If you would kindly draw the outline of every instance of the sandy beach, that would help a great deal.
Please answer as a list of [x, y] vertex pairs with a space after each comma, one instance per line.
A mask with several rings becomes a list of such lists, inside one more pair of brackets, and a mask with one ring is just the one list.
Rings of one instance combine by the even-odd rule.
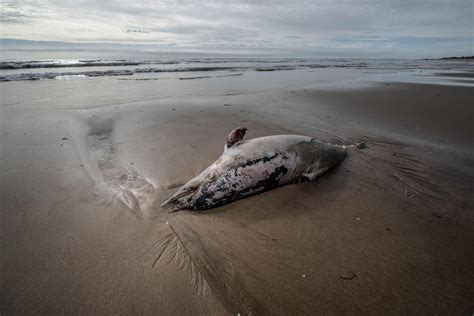
[[[186, 315], [339, 314], [435, 314], [468, 315], [474, 312], [474, 213], [474, 138], [474, 96], [470, 74], [441, 76], [464, 81], [447, 84], [394, 81], [388, 71], [372, 71], [375, 75], [387, 73], [385, 79], [367, 80], [363, 69], [315, 69], [255, 72], [251, 71], [235, 76], [180, 80], [177, 76], [161, 80], [134, 80], [130, 77], [0, 82], [0, 249], [0, 314], [141, 314]], [[350, 148], [347, 160], [315, 182], [289, 185], [204, 212], [167, 212], [159, 205], [189, 179], [198, 174], [221, 155], [228, 132], [238, 126], [248, 127], [247, 138], [276, 134], [303, 134], [341, 145], [365, 142], [367, 149]]]

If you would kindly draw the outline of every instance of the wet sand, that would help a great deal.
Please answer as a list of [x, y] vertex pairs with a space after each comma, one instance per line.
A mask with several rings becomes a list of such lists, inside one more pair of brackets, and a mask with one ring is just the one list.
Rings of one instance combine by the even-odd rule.
[[[1, 238], [0, 307], [1, 314], [242, 314], [472, 314], [474, 307], [473, 197], [474, 175], [472, 87], [388, 83], [352, 88], [324, 88], [314, 86], [249, 93], [232, 93], [161, 98], [153, 97], [153, 82], [121, 82], [112, 89], [98, 79], [79, 82], [49, 83], [6, 83], [1, 86], [3, 99], [0, 115]], [[273, 134], [304, 134], [341, 144], [365, 141], [368, 149], [349, 149], [349, 157], [339, 166], [315, 182], [290, 185], [204, 212], [185, 211], [169, 214], [158, 205], [220, 155], [228, 132], [237, 125], [249, 128], [247, 138]], [[36, 89], [49, 89], [39, 98]], [[138, 98], [141, 91], [152, 91]]]

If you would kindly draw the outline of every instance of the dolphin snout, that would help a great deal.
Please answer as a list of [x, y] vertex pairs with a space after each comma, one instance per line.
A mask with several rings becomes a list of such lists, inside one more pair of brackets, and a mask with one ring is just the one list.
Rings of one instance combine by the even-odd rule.
[[192, 208], [193, 203], [196, 195], [201, 187], [202, 181], [200, 181], [200, 178], [196, 177], [188, 182], [175, 193], [168, 199], [161, 204], [162, 207], [170, 207], [170, 212], [173, 212], [184, 209]]

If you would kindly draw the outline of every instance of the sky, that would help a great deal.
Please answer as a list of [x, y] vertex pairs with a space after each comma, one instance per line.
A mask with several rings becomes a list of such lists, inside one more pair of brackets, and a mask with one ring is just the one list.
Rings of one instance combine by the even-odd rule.
[[[170, 1], [164, 0], [115, 0], [111, 1], [87, 0], [0, 0], [0, 38], [20, 40], [49, 41], [38, 44], [56, 46], [51, 41], [79, 43], [98, 43], [119, 44], [138, 49], [143, 48], [165, 51], [258, 54], [289, 56], [391, 58], [414, 58], [473, 55], [474, 0], [363, 0], [359, 1], [313, 0], [292, 1], [246, 0], [221, 1], [205, 0]], [[39, 42], [30, 42], [33, 46]]]

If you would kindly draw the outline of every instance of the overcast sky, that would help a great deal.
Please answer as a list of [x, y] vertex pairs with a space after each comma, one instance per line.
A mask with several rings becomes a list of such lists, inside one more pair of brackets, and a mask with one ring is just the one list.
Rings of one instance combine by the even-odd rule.
[[0, 37], [4, 38], [43, 41], [89, 42], [108, 43], [150, 44], [160, 50], [180, 51], [268, 53], [292, 56], [339, 57], [435, 57], [457, 55], [473, 55], [473, 0], [410, 0], [386, 1], [382, 0], [350, 1], [321, 0], [307, 1], [253, 1], [249, 0], [217, 1], [207, 0], [203, 1], [119, 0], [110, 1], [88, 0], [40, 0], [28, 1], [0, 0]]

